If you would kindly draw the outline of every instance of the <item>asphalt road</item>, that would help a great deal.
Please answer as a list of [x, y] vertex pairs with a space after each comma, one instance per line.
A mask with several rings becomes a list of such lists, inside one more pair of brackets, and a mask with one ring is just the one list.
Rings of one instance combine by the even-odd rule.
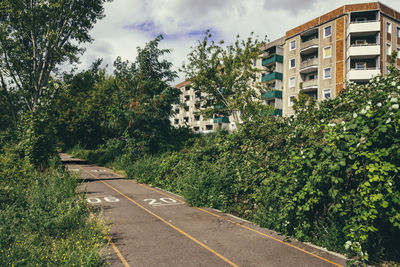
[[101, 216], [111, 225], [109, 254], [106, 261], [112, 266], [319, 266], [346, 266], [345, 258], [322, 249], [299, 242], [295, 240], [287, 241], [284, 236], [270, 230], [262, 228], [233, 216], [212, 209], [191, 207], [186, 204], [183, 199], [178, 196], [162, 190], [128, 180], [106, 168], [88, 164], [62, 153], [62, 159], [69, 171], [79, 173], [85, 181], [80, 187], [79, 191], [87, 191], [86, 200], [89, 204], [90, 208], [97, 216]]

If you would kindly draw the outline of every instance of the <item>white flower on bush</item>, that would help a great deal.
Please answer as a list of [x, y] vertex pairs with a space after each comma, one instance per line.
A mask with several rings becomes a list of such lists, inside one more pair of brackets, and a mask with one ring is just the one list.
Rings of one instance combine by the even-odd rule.
[[391, 122], [391, 118], [389, 118], [386, 120], [386, 124], [390, 123]]
[[399, 104], [393, 104], [391, 107], [391, 108], [396, 110], [399, 109]]
[[330, 123], [326, 126], [331, 127], [333, 127], [337, 125], [334, 123]]
[[353, 118], [357, 118], [358, 115], [355, 113], [353, 113]]
[[390, 101], [391, 103], [395, 103], [398, 102], [398, 99], [395, 97], [391, 98]]
[[345, 245], [345, 249], [348, 250], [352, 244], [352, 242], [350, 241], [346, 241]]
[[392, 83], [392, 86], [396, 86], [396, 82], [394, 80]]
[[377, 106], [380, 107], [382, 106], [382, 103], [379, 102], [378, 104], [377, 102]]
[[363, 115], [367, 113], [367, 110], [363, 108], [360, 112], [360, 114], [364, 114]]

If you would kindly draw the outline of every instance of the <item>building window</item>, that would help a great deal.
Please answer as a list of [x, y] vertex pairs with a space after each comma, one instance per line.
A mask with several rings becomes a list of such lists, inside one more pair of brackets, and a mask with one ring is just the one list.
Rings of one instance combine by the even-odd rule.
[[174, 124], [178, 124], [179, 123], [179, 119], [175, 119], [174, 122]]
[[327, 99], [331, 98], [331, 89], [324, 89], [323, 92], [323, 99]]
[[213, 130], [213, 125], [206, 125], [206, 130]]
[[328, 79], [331, 78], [331, 68], [325, 68], [324, 71], [324, 79]]
[[386, 74], [390, 74], [390, 71], [389, 66], [386, 66]]
[[355, 64], [355, 68], [358, 70], [365, 70], [367, 67], [367, 63], [365, 62], [356, 62]]
[[326, 47], [323, 49], [323, 58], [330, 58], [332, 55], [332, 47], [330, 46]]
[[288, 100], [288, 104], [290, 107], [294, 105], [294, 102], [295, 96], [289, 96]]
[[184, 109], [185, 112], [188, 112], [189, 111], [189, 107], [187, 106], [185, 106]]
[[196, 126], [193, 128], [195, 132], [199, 131], [199, 127], [197, 126]]
[[400, 59], [400, 48], [397, 48], [397, 58]]
[[175, 109], [175, 113], [178, 114], [179, 114], [180, 110], [179, 109]]
[[295, 59], [291, 59], [290, 62], [290, 69], [295, 68]]
[[326, 27], [324, 29], [324, 38], [331, 36], [332, 32], [332, 27], [330, 26]]
[[400, 38], [400, 27], [397, 27], [397, 38]]
[[290, 88], [295, 87], [295, 77], [290, 77], [289, 80], [289, 86]]
[[253, 64], [255, 67], [257, 64], [257, 59], [254, 59]]
[[195, 115], [195, 117], [194, 115], [195, 121], [199, 121], [200, 120], [200, 116], [199, 115]]
[[296, 49], [296, 41], [294, 40], [295, 41], [291, 41], [290, 44], [290, 51]]
[[184, 122], [188, 123], [189, 121], [189, 117], [184, 117]]
[[392, 52], [391, 44], [386, 44], [386, 54], [390, 56]]
[[392, 33], [392, 29], [391, 24], [392, 23], [388, 22], [387, 21], [386, 28], [387, 33], [391, 34]]

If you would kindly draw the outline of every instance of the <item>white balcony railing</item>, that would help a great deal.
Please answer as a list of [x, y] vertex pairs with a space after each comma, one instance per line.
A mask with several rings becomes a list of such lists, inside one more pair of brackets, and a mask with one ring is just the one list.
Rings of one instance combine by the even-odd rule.
[[347, 75], [347, 79], [349, 80], [356, 81], [367, 81], [375, 76], [381, 74], [380, 69], [376, 68], [366, 68], [362, 69], [350, 69], [350, 70]]
[[358, 56], [356, 57], [363, 56], [376, 56], [380, 55], [380, 45], [378, 44], [366, 44], [362, 45], [351, 45], [348, 50], [348, 57], [351, 56]]
[[372, 32], [379, 32], [380, 30], [380, 21], [374, 21], [376, 20], [372, 21], [365, 21], [351, 22], [348, 28], [348, 33], [353, 33]]

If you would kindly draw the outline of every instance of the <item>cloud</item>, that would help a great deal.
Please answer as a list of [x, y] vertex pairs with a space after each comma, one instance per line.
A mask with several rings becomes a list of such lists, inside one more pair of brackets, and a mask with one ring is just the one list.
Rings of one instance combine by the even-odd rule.
[[318, 0], [278, 0], [280, 1], [272, 0], [265, 0], [264, 3], [264, 8], [272, 12], [279, 9], [290, 13], [296, 15], [301, 11], [310, 9], [314, 6], [317, 1]]

